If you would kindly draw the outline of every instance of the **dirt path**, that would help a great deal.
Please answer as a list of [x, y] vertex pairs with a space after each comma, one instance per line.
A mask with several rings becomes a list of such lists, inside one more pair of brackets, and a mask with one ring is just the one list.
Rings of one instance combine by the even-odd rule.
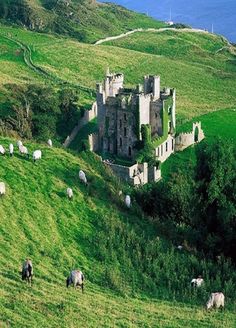
[[157, 29], [153, 28], [143, 29], [144, 28], [135, 29], [131, 31], [115, 36], [108, 37], [100, 40], [96, 41], [94, 45], [99, 45], [106, 42], [115, 40], [127, 37], [135, 33], [142, 32], [152, 32], [159, 33], [170, 30], [171, 31], [181, 32], [198, 33], [205, 33], [209, 34], [209, 32], [205, 30], [199, 29], [183, 28], [185, 29], [170, 28], [166, 27], [168, 28], [163, 28]]

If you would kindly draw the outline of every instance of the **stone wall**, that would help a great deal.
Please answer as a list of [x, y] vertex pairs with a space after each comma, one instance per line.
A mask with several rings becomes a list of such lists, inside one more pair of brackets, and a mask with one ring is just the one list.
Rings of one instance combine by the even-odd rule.
[[134, 186], [141, 185], [145, 184], [149, 182], [157, 181], [162, 178], [161, 177], [161, 171], [155, 167], [148, 167], [148, 163], [139, 164], [137, 163], [129, 167], [111, 163], [110, 162], [105, 160], [105, 162], [104, 160], [105, 165], [109, 165], [112, 170], [118, 177]]
[[175, 148], [175, 140], [173, 136], [172, 135], [168, 135], [168, 137], [160, 146], [156, 147], [155, 152], [156, 157], [160, 162], [164, 162], [173, 152], [174, 154]]
[[63, 144], [63, 145], [65, 148], [69, 147], [70, 144], [74, 139], [78, 133], [80, 129], [88, 123], [97, 116], [97, 102], [94, 102], [90, 110], [86, 110], [83, 117], [79, 120], [78, 124], [74, 128], [69, 136], [68, 135]]
[[195, 122], [197, 123], [193, 123], [193, 125], [192, 132], [186, 133], [182, 133], [177, 136], [175, 140], [175, 151], [181, 151], [190, 146], [202, 141], [205, 137], [204, 133], [201, 127], [201, 122]]

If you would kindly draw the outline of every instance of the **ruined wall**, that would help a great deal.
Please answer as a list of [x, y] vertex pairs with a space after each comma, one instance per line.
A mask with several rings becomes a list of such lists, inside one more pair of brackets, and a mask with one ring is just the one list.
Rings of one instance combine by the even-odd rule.
[[158, 160], [162, 162], [164, 162], [173, 152], [174, 154], [175, 148], [175, 139], [172, 135], [168, 135], [168, 138], [160, 145], [155, 149], [155, 154]]
[[151, 102], [150, 111], [150, 120], [151, 132], [152, 136], [158, 135], [160, 136], [164, 135], [163, 134], [162, 115], [161, 114], [163, 107], [163, 103], [159, 98], [159, 100]]
[[105, 165], [109, 165], [113, 172], [119, 177], [123, 180], [133, 185], [142, 185], [151, 182], [159, 180], [161, 177], [161, 172], [155, 167], [151, 167], [149, 168], [147, 163], [139, 164], [137, 163], [129, 167], [110, 163], [111, 162], [104, 161]]
[[143, 125], [150, 124], [150, 106], [151, 98], [150, 94], [148, 95], [140, 94], [139, 97], [139, 121], [140, 137], [141, 140], [141, 126]]
[[205, 138], [204, 133], [201, 127], [201, 122], [195, 122], [197, 123], [193, 123], [193, 125], [192, 132], [186, 133], [182, 133], [176, 137], [175, 142], [175, 150], [178, 151], [184, 150], [186, 148], [196, 143], [200, 142]]

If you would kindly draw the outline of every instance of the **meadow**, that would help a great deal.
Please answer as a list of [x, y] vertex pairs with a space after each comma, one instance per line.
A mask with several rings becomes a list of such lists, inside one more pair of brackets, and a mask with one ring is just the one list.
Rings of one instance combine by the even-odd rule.
[[[59, 148], [51, 149], [42, 144], [37, 144], [24, 140], [30, 152], [37, 147], [43, 150], [43, 159], [34, 165], [31, 158], [28, 160], [16, 154], [11, 159], [8, 154], [0, 158], [0, 171], [1, 181], [5, 181], [7, 188], [6, 196], [0, 198], [1, 266], [1, 326], [21, 327], [25, 326], [44, 327], [74, 327], [79, 323], [81, 327], [176, 327], [186, 326], [197, 327], [201, 324], [205, 327], [234, 327], [235, 321], [235, 302], [231, 291], [233, 287], [231, 263], [223, 262], [224, 274], [218, 273], [214, 263], [205, 259], [202, 255], [189, 252], [180, 253], [174, 248], [179, 238], [173, 235], [171, 240], [166, 239], [151, 221], [143, 215], [136, 203], [129, 212], [123, 205], [123, 197], [117, 197], [117, 190], [121, 189], [125, 193], [130, 192], [129, 187], [120, 183], [103, 165], [97, 157], [90, 153], [82, 152], [77, 155]], [[223, 289], [227, 296], [226, 311], [205, 312], [204, 307], [210, 290]], [[65, 280], [71, 268], [79, 268], [84, 272], [86, 279], [85, 292], [83, 296], [80, 290], [66, 289]], [[32, 287], [27, 286], [20, 278], [21, 263], [28, 255], [33, 259], [35, 275]], [[189, 280], [200, 272], [204, 273], [206, 287], [197, 293], [190, 289]], [[90, 186], [86, 187], [79, 182], [78, 169], [83, 169], [87, 175]], [[69, 185], [74, 191], [74, 201], [67, 200], [65, 191]], [[12, 139], [0, 137], [0, 143], [6, 147]]]
[[[124, 72], [126, 84], [130, 86], [142, 82], [143, 75], [152, 74], [161, 75], [161, 86], [169, 86], [177, 88], [177, 113], [178, 119], [189, 118], [222, 108], [233, 108], [235, 104], [236, 84], [235, 57], [228, 48], [218, 52], [223, 47], [227, 47], [227, 42], [220, 37], [208, 35], [182, 33], [175, 42], [177, 32], [171, 31], [164, 33], [142, 33], [123, 39], [115, 41], [110, 45], [104, 45], [96, 46], [77, 42], [67, 38], [31, 32], [17, 28], [12, 28], [1, 26], [1, 33], [10, 35], [30, 47], [32, 52], [32, 59], [34, 63], [56, 77], [75, 85], [80, 84], [95, 89], [96, 82], [102, 81], [108, 65], [112, 71]], [[14, 75], [13, 63], [9, 61], [9, 74]]]

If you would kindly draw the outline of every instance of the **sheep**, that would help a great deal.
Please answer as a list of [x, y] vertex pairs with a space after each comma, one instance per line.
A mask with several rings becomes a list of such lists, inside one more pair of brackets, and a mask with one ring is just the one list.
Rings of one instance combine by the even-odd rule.
[[14, 149], [14, 147], [12, 143], [9, 145], [9, 149], [10, 157], [14, 156], [13, 155]]
[[84, 171], [80, 170], [79, 173], [79, 178], [81, 182], [83, 182], [86, 186], [87, 184], [87, 179], [85, 174]]
[[125, 204], [127, 207], [128, 208], [132, 207], [131, 206], [131, 199], [129, 195], [126, 195], [125, 198]]
[[22, 280], [26, 280], [27, 282], [31, 284], [33, 275], [33, 268], [32, 261], [30, 259], [26, 259], [23, 264], [22, 267]]
[[191, 286], [193, 287], [197, 287], [197, 288], [202, 286], [204, 282], [203, 278], [200, 276], [197, 277], [199, 278], [193, 278], [191, 281]]
[[75, 289], [78, 286], [80, 286], [82, 290], [82, 294], [84, 291], [84, 277], [83, 273], [79, 270], [72, 270], [70, 274], [66, 281], [66, 283], [67, 289], [72, 283], [74, 286]]
[[42, 154], [41, 150], [37, 150], [33, 152], [33, 161], [36, 162], [36, 160], [37, 160], [41, 159], [42, 155]]
[[224, 294], [221, 292], [217, 292], [215, 293], [211, 293], [210, 297], [206, 305], [206, 309], [208, 310], [214, 307], [217, 308], [224, 308], [225, 298]]
[[71, 188], [67, 188], [66, 193], [69, 199], [72, 199], [73, 197], [73, 190]]
[[20, 148], [23, 144], [21, 140], [18, 140], [17, 143], [17, 147]]
[[5, 195], [6, 191], [6, 187], [4, 182], [0, 182], [0, 196]]
[[122, 197], [122, 191], [120, 189], [118, 194], [120, 198], [121, 195]]
[[5, 155], [5, 150], [3, 146], [1, 144], [0, 146], [0, 155]]
[[48, 139], [47, 143], [49, 147], [52, 147], [52, 140], [50, 139]]
[[29, 159], [29, 155], [28, 150], [26, 146], [21, 145], [19, 148], [19, 151], [21, 155], [26, 155]]

